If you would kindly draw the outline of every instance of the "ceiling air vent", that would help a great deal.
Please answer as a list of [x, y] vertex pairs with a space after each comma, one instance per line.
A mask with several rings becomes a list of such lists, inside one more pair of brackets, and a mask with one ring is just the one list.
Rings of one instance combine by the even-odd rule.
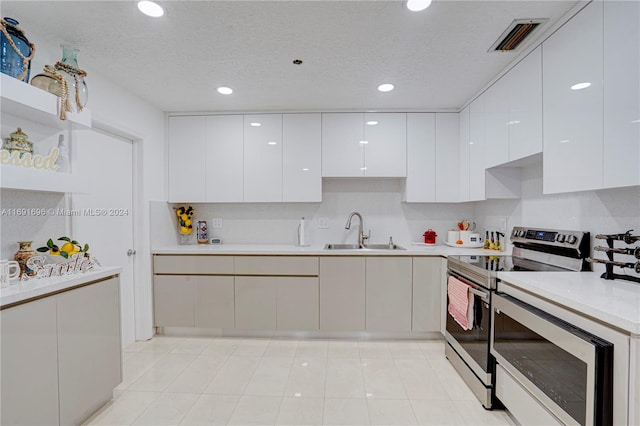
[[519, 19], [513, 21], [492, 46], [489, 50], [489, 52], [496, 51], [507, 52], [516, 50], [518, 46], [540, 26], [545, 23], [548, 19]]

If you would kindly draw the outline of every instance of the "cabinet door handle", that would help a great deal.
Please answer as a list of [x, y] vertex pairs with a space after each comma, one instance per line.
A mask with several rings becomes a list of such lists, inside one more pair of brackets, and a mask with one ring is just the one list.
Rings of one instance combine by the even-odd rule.
[[136, 254], [136, 250], [132, 249], [129, 249], [127, 252], [127, 256], [132, 256]]

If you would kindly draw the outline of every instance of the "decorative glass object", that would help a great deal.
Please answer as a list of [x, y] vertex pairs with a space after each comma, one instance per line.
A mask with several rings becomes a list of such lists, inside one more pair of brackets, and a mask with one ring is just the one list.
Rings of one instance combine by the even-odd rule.
[[63, 52], [61, 61], [57, 62], [55, 65], [55, 69], [66, 77], [69, 89], [69, 95], [76, 107], [76, 111], [80, 112], [86, 106], [88, 98], [88, 88], [84, 79], [87, 75], [86, 71], [79, 68], [77, 58], [78, 50], [65, 45], [61, 45]]
[[193, 210], [192, 206], [186, 207], [182, 206], [176, 208], [176, 212], [178, 228], [178, 244], [183, 245], [190, 244], [191, 237], [193, 232], [192, 218], [193, 214]]
[[0, 68], [2, 73], [6, 74], [25, 82], [29, 81], [31, 61], [35, 53], [35, 45], [29, 42], [24, 33], [18, 26], [19, 22], [9, 17], [5, 17], [0, 22]]
[[23, 130], [19, 127], [15, 132], [11, 133], [9, 137], [5, 139], [2, 148], [8, 150], [9, 152], [20, 151], [20, 158], [26, 153], [33, 155], [33, 143], [28, 140], [28, 135], [27, 135], [21, 131]]
[[55, 95], [60, 98], [60, 120], [66, 120], [66, 113], [72, 111], [69, 98], [69, 85], [67, 80], [68, 74], [60, 72], [50, 65], [45, 65], [42, 73], [39, 74], [33, 77], [30, 84]]
[[35, 249], [34, 251], [31, 246], [33, 242], [31, 241], [18, 241], [19, 249], [14, 256], [14, 260], [18, 262], [21, 270], [21, 276], [25, 275], [30, 276], [35, 275], [35, 272], [31, 269], [27, 267], [27, 260], [36, 255]]

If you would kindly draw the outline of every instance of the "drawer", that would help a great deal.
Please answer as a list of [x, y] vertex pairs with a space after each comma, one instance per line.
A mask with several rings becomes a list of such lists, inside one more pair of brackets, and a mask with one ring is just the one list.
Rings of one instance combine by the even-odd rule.
[[154, 255], [154, 274], [179, 274], [183, 275], [198, 274], [234, 274], [233, 256], [207, 255]]
[[319, 262], [318, 257], [286, 256], [237, 256], [234, 258], [235, 266], [235, 275], [250, 275], [303, 276], [318, 276], [319, 266]]

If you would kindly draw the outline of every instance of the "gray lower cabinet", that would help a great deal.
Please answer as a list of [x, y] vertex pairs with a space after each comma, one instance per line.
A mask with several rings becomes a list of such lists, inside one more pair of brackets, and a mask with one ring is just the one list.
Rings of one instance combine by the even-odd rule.
[[202, 277], [193, 277], [194, 291], [194, 319], [195, 327], [202, 328], [234, 328], [235, 324], [234, 313], [235, 296], [234, 293], [234, 278], [231, 276], [204, 276]]
[[234, 328], [234, 278], [230, 276], [164, 275], [154, 275], [154, 310], [155, 326], [162, 327]]
[[90, 416], [113, 397], [113, 390], [121, 381], [120, 296], [118, 279], [114, 278], [57, 295], [57, 308], [59, 393], [60, 424], [65, 425], [80, 424]]
[[5, 309], [0, 312], [2, 342], [1, 347], [1, 397], [0, 425], [63, 425], [80, 424], [113, 397], [113, 389], [122, 381], [119, 278], [111, 278], [92, 284]]
[[298, 330], [307, 331], [319, 329], [319, 279], [316, 277], [278, 277], [277, 284], [277, 328], [284, 330]]
[[320, 257], [320, 329], [324, 331], [360, 331], [365, 330], [365, 277], [366, 261], [365, 257], [355, 257], [338, 256], [334, 257]]
[[412, 258], [408, 257], [367, 257], [366, 262], [366, 331], [411, 331], [412, 327]]
[[438, 257], [417, 257], [413, 259], [413, 300], [412, 323], [412, 331], [427, 332], [436, 332], [440, 331], [441, 319], [441, 302], [442, 258]]
[[0, 425], [57, 425], [59, 420], [58, 395], [58, 366], [56, 316], [56, 300], [54, 296], [0, 311], [1, 331], [1, 410]]
[[166, 326], [181, 327], [194, 327], [194, 282], [202, 278], [197, 276], [167, 275], [156, 275], [154, 278], [154, 320], [155, 326], [162, 327]]
[[256, 330], [272, 330], [277, 328], [277, 293], [276, 289], [277, 281], [277, 277], [253, 277], [237, 276], [235, 279], [235, 327], [239, 329]]

